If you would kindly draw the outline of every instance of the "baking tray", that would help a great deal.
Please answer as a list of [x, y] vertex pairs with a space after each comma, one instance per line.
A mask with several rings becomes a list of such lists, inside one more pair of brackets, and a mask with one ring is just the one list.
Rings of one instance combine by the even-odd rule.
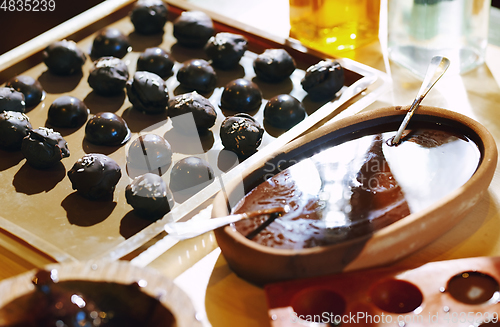
[[[348, 59], [338, 59], [346, 73], [346, 82], [338, 98], [326, 103], [317, 103], [307, 100], [305, 91], [300, 87], [300, 80], [309, 66], [323, 59], [325, 55], [312, 51], [290, 40], [277, 38], [212, 12], [204, 10], [214, 21], [216, 32], [227, 31], [244, 35], [249, 40], [249, 49], [240, 63], [241, 68], [231, 71], [218, 71], [217, 87], [209, 98], [216, 108], [218, 116], [216, 124], [208, 135], [200, 140], [196, 137], [180, 139], [172, 135], [171, 123], [166, 115], [144, 115], [134, 110], [125, 95], [108, 98], [95, 95], [88, 85], [87, 80], [91, 62], [88, 58], [81, 76], [57, 77], [47, 72], [47, 68], [41, 61], [41, 50], [50, 43], [64, 38], [76, 41], [81, 49], [88, 53], [96, 32], [104, 27], [116, 27], [131, 38], [132, 51], [123, 58], [133, 76], [138, 55], [148, 47], [159, 46], [171, 52], [175, 60], [174, 73], [166, 82], [171, 96], [185, 92], [179, 88], [175, 73], [183, 61], [194, 58], [206, 58], [202, 50], [188, 49], [178, 45], [172, 34], [172, 21], [184, 10], [199, 9], [191, 4], [179, 1], [168, 1], [170, 16], [163, 35], [146, 37], [135, 34], [128, 15], [134, 0], [107, 1], [18, 48], [0, 57], [0, 84], [16, 75], [29, 75], [39, 80], [46, 91], [46, 96], [42, 103], [27, 112], [33, 127], [45, 126], [48, 108], [55, 99], [63, 95], [70, 95], [83, 99], [92, 113], [111, 111], [125, 118], [133, 133], [132, 141], [145, 131], [165, 136], [174, 149], [173, 163], [187, 156], [196, 155], [211, 162], [217, 176], [217, 180], [195, 195], [181, 203], [176, 203], [172, 211], [161, 219], [154, 222], [137, 217], [125, 200], [124, 190], [131, 180], [126, 171], [126, 151], [131, 142], [121, 147], [94, 146], [84, 141], [84, 126], [75, 131], [60, 130], [70, 146], [71, 156], [62, 161], [64, 168], [45, 171], [36, 170], [26, 164], [20, 153], [0, 152], [0, 183], [2, 187], [0, 194], [0, 228], [60, 262], [100, 259], [119, 259], [140, 247], [161, 233], [166, 223], [188, 218], [199, 208], [205, 206], [223, 186], [223, 181], [237, 178], [252, 162], [269, 154], [273, 148], [280, 147], [309, 130], [338, 118], [361, 111], [386, 90], [389, 81], [384, 73]], [[263, 104], [254, 117], [262, 123], [262, 112], [267, 99], [279, 94], [288, 93], [303, 101], [309, 116], [304, 121], [285, 133], [266, 129], [259, 151], [229, 171], [221, 166], [219, 153], [222, 148], [218, 134], [220, 125], [224, 117], [218, 106], [223, 87], [227, 82], [240, 77], [251, 79], [258, 84], [263, 92]], [[77, 159], [90, 152], [99, 152], [110, 156], [121, 166], [123, 175], [115, 190], [113, 201], [88, 201], [79, 196], [72, 188], [66, 173]], [[286, 48], [297, 63], [297, 69], [288, 81], [277, 84], [265, 84], [256, 79], [252, 67], [253, 59], [267, 48]], [[169, 169], [163, 176], [168, 185]]]

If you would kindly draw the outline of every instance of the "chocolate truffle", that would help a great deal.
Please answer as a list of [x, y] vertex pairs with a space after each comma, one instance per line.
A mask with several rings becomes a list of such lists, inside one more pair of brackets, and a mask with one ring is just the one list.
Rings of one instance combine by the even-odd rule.
[[167, 5], [161, 0], [140, 0], [134, 4], [129, 16], [132, 23], [137, 33], [145, 35], [149, 35], [163, 32], [164, 27], [167, 21], [168, 9]]
[[[208, 99], [194, 91], [194, 92], [183, 94], [176, 96], [169, 101], [167, 113], [170, 117], [174, 117], [189, 113], [192, 113], [196, 126], [200, 130], [208, 129], [214, 125], [216, 120], [217, 114], [212, 104]], [[174, 128], [177, 127], [184, 128], [187, 126], [176, 126], [176, 124], [181, 124], [183, 120], [175, 120], [174, 118], [173, 123]]]
[[177, 74], [177, 79], [182, 87], [192, 91], [197, 91], [201, 93], [207, 93], [213, 91], [216, 85], [217, 78], [216, 73], [213, 68], [206, 60], [200, 59], [187, 60], [179, 70]]
[[227, 117], [223, 122], [220, 129], [220, 136], [222, 143], [226, 149], [235, 153], [239, 156], [245, 157], [255, 153], [258, 147], [261, 143], [264, 130], [254, 118], [247, 114], [243, 113], [239, 113], [234, 116]]
[[204, 48], [205, 52], [210, 60], [211, 60], [214, 67], [222, 69], [231, 69], [237, 65], [247, 49], [247, 39], [241, 35], [225, 32], [220, 32], [210, 38]]
[[22, 113], [26, 112], [25, 111], [25, 99], [23, 94], [10, 87], [0, 87], [0, 112], [7, 111], [14, 111]]
[[135, 140], [133, 141], [128, 150], [127, 159], [127, 163], [130, 167], [157, 173], [162, 168], [168, 168], [172, 161], [172, 152], [171, 145], [161, 136], [154, 134], [146, 134], [140, 136]]
[[31, 130], [28, 136], [23, 139], [21, 150], [29, 165], [38, 169], [43, 169], [51, 167], [58, 163], [62, 159], [70, 156], [70, 152], [67, 146], [66, 140], [62, 137], [60, 133], [56, 132], [51, 129], [43, 127], [37, 129]]
[[40, 83], [35, 79], [30, 76], [24, 75], [20, 75], [13, 78], [8, 81], [5, 86], [10, 87], [14, 89], [19, 92], [23, 93], [25, 100], [25, 104], [27, 108], [35, 107], [37, 105], [41, 102], [45, 95], [45, 93]]
[[220, 107], [224, 110], [228, 110], [236, 112], [250, 112], [258, 110], [260, 108], [262, 101], [262, 94], [258, 86], [254, 83], [248, 80], [240, 78], [229, 82], [224, 88], [221, 97]]
[[127, 82], [127, 92], [130, 103], [131, 102], [135, 109], [150, 114], [155, 114], [165, 112], [169, 99], [169, 95], [166, 83], [161, 77], [151, 72], [140, 71], [135, 73], [133, 79]]
[[50, 72], [56, 75], [72, 75], [82, 71], [82, 67], [86, 60], [86, 57], [82, 50], [79, 49], [74, 41], [61, 40], [63, 41], [55, 42], [46, 47], [43, 53], [43, 60]]
[[289, 129], [299, 123], [305, 118], [306, 114], [305, 108], [303, 107], [302, 103], [292, 96], [285, 94], [281, 94], [270, 99], [266, 104], [264, 110], [264, 121], [274, 127], [285, 129]]
[[118, 146], [125, 143], [130, 139], [131, 133], [124, 119], [111, 112], [101, 112], [93, 116], [87, 123], [85, 130], [85, 139], [91, 143], [98, 145]]
[[173, 34], [179, 44], [189, 47], [203, 47], [214, 33], [214, 29], [212, 20], [206, 13], [199, 11], [185, 11], [174, 21], [173, 30]]
[[20, 150], [21, 148], [23, 138], [27, 136], [32, 127], [27, 116], [19, 112], [9, 111], [4, 112], [0, 113], [0, 148], [6, 150], [13, 151]]
[[344, 71], [341, 65], [337, 61], [329, 60], [323, 60], [316, 64], [311, 66], [308, 68], [304, 77], [301, 81], [301, 84], [303, 88], [308, 94], [313, 101], [320, 101], [332, 99], [335, 97], [337, 92], [343, 87], [344, 81]]
[[115, 187], [121, 177], [121, 169], [115, 161], [106, 155], [93, 153], [91, 154], [87, 154], [78, 160], [68, 172], [68, 176], [72, 184], [72, 188], [84, 197], [94, 200], [103, 199], [112, 195], [115, 189]]
[[146, 71], [154, 73], [164, 79], [168, 77], [172, 74], [172, 69], [174, 65], [174, 61], [171, 57], [169, 53], [162, 49], [158, 47], [153, 47], [145, 50], [139, 57], [137, 61], [137, 71]]
[[110, 56], [122, 59], [130, 50], [130, 45], [128, 37], [119, 30], [115, 28], [105, 28], [97, 33], [92, 45], [91, 54], [90, 54], [93, 59], [97, 59], [103, 57]]
[[47, 122], [51, 125], [57, 127], [75, 128], [82, 126], [86, 122], [88, 117], [89, 111], [85, 103], [78, 98], [66, 95], [58, 98], [53, 102], [49, 108]]
[[181, 192], [188, 195], [194, 195], [211, 183], [212, 183], [215, 177], [213, 170], [207, 162], [200, 158], [192, 156], [191, 157], [187, 157], [180, 160], [173, 166], [170, 176], [170, 189], [174, 192]]
[[134, 208], [134, 212], [141, 216], [155, 219], [160, 218], [170, 211], [174, 204], [173, 196], [171, 192], [167, 187], [163, 179], [158, 175], [150, 173], [145, 174], [137, 177], [126, 187], [125, 194], [128, 205], [129, 204]]
[[120, 94], [123, 92], [129, 77], [129, 73], [128, 68], [124, 62], [118, 58], [112, 57], [102, 57], [94, 62], [89, 74], [88, 81], [90, 86], [98, 95], [109, 96]]
[[263, 81], [275, 83], [283, 80], [289, 77], [293, 73], [296, 68], [295, 61], [285, 49], [266, 49], [262, 54], [258, 55], [253, 64], [254, 70], [258, 78], [262, 79]]

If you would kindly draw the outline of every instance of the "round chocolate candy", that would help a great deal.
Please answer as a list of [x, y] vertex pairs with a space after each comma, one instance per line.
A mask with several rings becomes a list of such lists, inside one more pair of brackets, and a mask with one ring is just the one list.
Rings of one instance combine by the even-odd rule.
[[343, 86], [345, 77], [344, 76], [344, 71], [342, 67], [337, 61], [329, 60], [323, 60], [316, 64], [311, 66], [308, 68], [304, 77], [301, 81], [301, 84], [303, 88], [308, 94], [313, 101], [320, 101], [332, 99], [336, 96], [336, 94]]
[[204, 48], [205, 52], [211, 61], [214, 67], [222, 69], [231, 69], [237, 65], [247, 49], [247, 39], [241, 35], [225, 32], [220, 32], [210, 38]]
[[289, 129], [303, 120], [306, 115], [305, 109], [301, 102], [292, 96], [286, 94], [282, 94], [272, 97], [266, 104], [264, 110], [264, 121], [274, 127], [282, 129]]
[[212, 66], [205, 60], [200, 59], [187, 60], [179, 70], [177, 74], [177, 79], [181, 86], [189, 90], [193, 90], [202, 93], [207, 93], [213, 91], [216, 85], [217, 78], [216, 73]]
[[[194, 92], [177, 95], [169, 101], [167, 113], [171, 118], [190, 113], [192, 114], [197, 130], [203, 130], [208, 129], [214, 125], [216, 120], [217, 114], [214, 107], [208, 99], [194, 91]], [[189, 124], [183, 124], [184, 120], [183, 118], [179, 119], [172, 119], [174, 128], [177, 127], [183, 129], [188, 128]]]
[[93, 200], [109, 198], [113, 193], [116, 185], [121, 177], [121, 167], [112, 159], [106, 155], [93, 153], [91, 154], [87, 154], [78, 160], [68, 172], [68, 176], [72, 184], [72, 188], [78, 192], [82, 196]]
[[43, 60], [50, 72], [56, 75], [71, 75], [82, 71], [82, 67], [86, 60], [86, 57], [82, 50], [79, 49], [74, 41], [61, 40], [63, 41], [55, 42], [46, 47], [43, 53]]
[[58, 98], [53, 102], [49, 108], [47, 122], [51, 125], [57, 127], [61, 127], [74, 128], [78, 127], [82, 125], [87, 121], [89, 110], [83, 101], [75, 97], [69, 96], [66, 95]]
[[10, 87], [14, 89], [19, 92], [23, 93], [25, 100], [25, 104], [27, 108], [35, 107], [37, 105], [44, 99], [45, 93], [41, 85], [37, 80], [30, 76], [24, 75], [20, 75], [11, 79], [6, 83], [5, 87]]
[[70, 152], [67, 146], [66, 140], [62, 137], [60, 133], [56, 132], [51, 129], [43, 127], [37, 129], [31, 130], [28, 136], [23, 139], [21, 150], [29, 165], [38, 169], [45, 169], [53, 166], [58, 163], [62, 159], [70, 156]]
[[264, 130], [256, 120], [250, 115], [244, 113], [240, 113], [233, 116], [227, 117], [223, 122], [220, 129], [220, 135], [221, 141], [225, 148], [235, 153], [239, 156], [245, 157], [255, 153], [258, 147], [261, 143]]
[[155, 174], [147, 173], [137, 177], [126, 187], [125, 194], [128, 205], [129, 204], [134, 208], [134, 212], [141, 216], [153, 219], [157, 219], [162, 217], [171, 210], [174, 205], [173, 195], [162, 178]]
[[110, 56], [118, 58], [122, 58], [129, 52], [131, 48], [128, 37], [122, 33], [119, 29], [113, 28], [105, 28], [97, 33], [92, 45], [91, 54], [90, 54], [92, 58], [96, 59], [107, 56]]
[[258, 110], [260, 108], [262, 101], [262, 94], [258, 86], [254, 83], [248, 80], [240, 78], [229, 82], [224, 88], [221, 97], [220, 107], [224, 110], [228, 110], [236, 112], [250, 112]]
[[10, 87], [0, 87], [0, 112], [7, 111], [14, 111], [22, 113], [26, 112], [25, 111], [25, 107], [24, 94], [21, 93]]
[[130, 102], [131, 102], [135, 109], [150, 114], [155, 114], [165, 112], [169, 99], [169, 95], [166, 83], [160, 76], [150, 72], [139, 71], [134, 74], [133, 79], [127, 82], [127, 94]]
[[135, 3], [129, 15], [131, 21], [137, 33], [145, 35], [149, 35], [163, 32], [164, 27], [167, 21], [168, 9], [167, 5], [161, 0], [140, 0]]
[[173, 166], [170, 176], [170, 189], [174, 192], [183, 192], [184, 194], [193, 195], [201, 190], [211, 183], [212, 183], [215, 177], [213, 170], [207, 162], [200, 158], [192, 156], [191, 157], [187, 157], [180, 160]]
[[125, 143], [130, 139], [131, 133], [124, 119], [111, 112], [101, 112], [93, 116], [87, 123], [85, 130], [85, 139], [91, 143], [98, 145], [117, 146]]
[[264, 81], [274, 83], [279, 82], [289, 77], [296, 69], [295, 61], [287, 51], [283, 49], [266, 49], [262, 54], [258, 55], [253, 64], [254, 70], [257, 76]]
[[13, 151], [20, 150], [22, 144], [23, 138], [27, 136], [32, 128], [32, 127], [27, 116], [22, 113], [13, 111], [5, 111], [0, 113], [0, 148], [6, 150]]
[[153, 47], [145, 50], [139, 57], [137, 61], [137, 71], [146, 71], [154, 73], [164, 79], [168, 77], [172, 74], [172, 69], [174, 65], [174, 61], [169, 54], [164, 50], [158, 47]]
[[206, 13], [199, 11], [185, 11], [174, 21], [173, 30], [173, 34], [179, 44], [189, 47], [203, 47], [214, 33], [214, 29], [212, 20]]
[[124, 62], [121, 59], [113, 57], [102, 57], [94, 62], [89, 74], [88, 81], [90, 86], [97, 94], [105, 96], [110, 96], [123, 93], [127, 82], [129, 78], [129, 73], [128, 68]]
[[172, 152], [171, 145], [161, 136], [154, 134], [146, 134], [140, 136], [132, 142], [129, 148], [127, 156], [127, 164], [131, 167], [156, 173], [162, 168], [168, 168], [172, 161]]

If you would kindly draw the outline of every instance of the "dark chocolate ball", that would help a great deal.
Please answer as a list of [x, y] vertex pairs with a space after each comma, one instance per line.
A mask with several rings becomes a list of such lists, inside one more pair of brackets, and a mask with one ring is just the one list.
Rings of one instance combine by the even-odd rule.
[[303, 120], [306, 115], [305, 109], [301, 102], [292, 96], [286, 94], [282, 94], [272, 97], [266, 104], [264, 110], [264, 120], [272, 126], [283, 129], [289, 129]]
[[126, 187], [125, 194], [128, 205], [129, 204], [134, 208], [134, 212], [141, 216], [154, 219], [157, 219], [162, 217], [171, 210], [174, 205], [173, 195], [162, 178], [155, 174], [147, 173], [137, 177]]
[[203, 47], [211, 36], [214, 34], [214, 29], [212, 20], [206, 13], [199, 11], [185, 11], [174, 21], [173, 30], [173, 34], [179, 44], [189, 47]]
[[28, 136], [23, 139], [21, 150], [29, 165], [38, 169], [43, 169], [51, 167], [58, 163], [62, 159], [70, 156], [70, 152], [68, 148], [66, 140], [62, 137], [60, 133], [56, 132], [51, 129], [43, 127], [37, 129], [31, 130]]
[[127, 94], [130, 102], [131, 102], [135, 109], [150, 114], [155, 114], [165, 112], [169, 99], [169, 95], [166, 83], [161, 77], [151, 72], [140, 71], [135, 73], [133, 79], [127, 82]]
[[253, 64], [254, 70], [258, 78], [262, 79], [263, 81], [275, 83], [275, 82], [279, 82], [289, 77], [296, 69], [295, 61], [287, 51], [283, 49], [266, 49], [262, 54], [258, 55]]
[[93, 200], [109, 198], [113, 193], [116, 185], [121, 177], [121, 167], [112, 159], [106, 155], [93, 153], [91, 154], [87, 154], [78, 160], [68, 172], [68, 176], [72, 184], [72, 188], [77, 191], [82, 196]]
[[180, 160], [173, 166], [170, 176], [170, 188], [173, 192], [177, 192], [181, 191], [186, 194], [193, 195], [201, 190], [211, 183], [212, 183], [215, 177], [213, 170], [207, 162], [200, 158], [192, 156], [191, 157], [187, 157]]
[[86, 60], [86, 57], [82, 50], [79, 49], [74, 41], [61, 40], [63, 41], [55, 42], [46, 47], [43, 53], [43, 60], [50, 72], [56, 75], [71, 75], [82, 71], [82, 67]]
[[323, 60], [316, 64], [311, 66], [308, 68], [304, 77], [301, 81], [301, 84], [303, 88], [308, 94], [313, 101], [320, 101], [332, 99], [336, 96], [336, 94], [343, 86], [345, 78], [344, 75], [344, 71], [342, 67], [337, 61], [329, 60]]
[[136, 32], [140, 34], [149, 35], [163, 32], [164, 27], [167, 21], [168, 9], [167, 5], [161, 0], [140, 0], [134, 4], [129, 16]]
[[[208, 129], [214, 125], [216, 120], [217, 114], [214, 107], [208, 99], [194, 91], [194, 92], [177, 95], [169, 101], [167, 113], [171, 118], [186, 114], [191, 113], [197, 129], [200, 130]], [[190, 127], [189, 123], [183, 124], [184, 120], [183, 118], [179, 119], [172, 119], [174, 128], [185, 129]]]
[[85, 130], [85, 139], [91, 143], [98, 145], [102, 145], [115, 146], [124, 144], [130, 139], [131, 133], [124, 119], [111, 112], [102, 112], [95, 115], [87, 122]]
[[27, 136], [32, 128], [32, 127], [27, 116], [22, 113], [13, 111], [5, 111], [0, 113], [0, 148], [5, 150], [12, 151], [16, 151], [21, 149], [22, 142], [23, 138]]
[[88, 81], [90, 86], [97, 94], [105, 96], [110, 96], [123, 93], [127, 82], [129, 78], [129, 73], [127, 65], [119, 58], [111, 57], [102, 57], [94, 62], [89, 74]]
[[145, 50], [139, 57], [137, 61], [137, 71], [146, 71], [154, 73], [158, 75], [164, 79], [168, 77], [172, 74], [172, 69], [174, 65], [174, 61], [169, 54], [164, 50], [158, 47], [153, 47]]
[[220, 107], [224, 110], [228, 110], [236, 112], [250, 112], [255, 111], [260, 108], [262, 101], [262, 94], [258, 86], [254, 83], [248, 80], [240, 78], [229, 82], [224, 88], [221, 97]]
[[201, 93], [207, 93], [213, 91], [216, 85], [217, 78], [216, 73], [212, 66], [205, 60], [200, 59], [187, 60], [179, 70], [177, 74], [177, 79], [182, 87], [192, 91], [197, 91]]
[[128, 150], [127, 159], [127, 163], [130, 167], [157, 173], [159, 169], [169, 167], [172, 161], [172, 152], [171, 145], [161, 136], [154, 134], [146, 134], [140, 136], [132, 142]]
[[250, 115], [244, 113], [240, 113], [233, 116], [227, 117], [223, 122], [220, 129], [220, 135], [221, 141], [225, 148], [235, 153], [239, 156], [245, 157], [255, 153], [258, 147], [261, 143], [264, 130], [256, 120]]
[[210, 38], [204, 48], [205, 52], [211, 61], [214, 67], [222, 69], [231, 69], [237, 65], [247, 49], [247, 40], [244, 36], [226, 32], [220, 32]]
[[83, 125], [87, 121], [89, 110], [83, 101], [75, 97], [66, 95], [56, 99], [49, 108], [47, 122], [51, 125], [56, 127], [60, 127], [75, 128]]
[[26, 108], [34, 107], [40, 103], [44, 97], [45, 93], [41, 85], [37, 80], [30, 76], [24, 75], [20, 75], [11, 79], [6, 83], [5, 87], [10, 87], [24, 94]]
[[25, 111], [25, 101], [24, 94], [10, 87], [0, 87], [0, 112], [7, 111], [14, 111], [22, 113], [26, 112]]
[[92, 45], [91, 54], [90, 54], [92, 58], [96, 59], [107, 56], [110, 56], [118, 58], [122, 58], [129, 52], [131, 47], [129, 41], [128, 37], [122, 33], [119, 29], [113, 28], [105, 28], [97, 33]]

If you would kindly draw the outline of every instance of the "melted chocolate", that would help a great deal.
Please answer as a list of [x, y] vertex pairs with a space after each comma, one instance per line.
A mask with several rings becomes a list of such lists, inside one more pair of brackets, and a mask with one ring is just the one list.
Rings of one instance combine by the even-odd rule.
[[274, 83], [279, 82], [289, 77], [296, 69], [296, 65], [294, 60], [286, 50], [282, 49], [266, 49], [262, 54], [258, 55], [253, 64], [254, 70], [257, 76], [264, 81]]
[[70, 96], [63, 96], [58, 98], [53, 102], [49, 108], [47, 122], [53, 126], [58, 127], [63, 127], [74, 128], [78, 127], [82, 125], [87, 121], [89, 110], [84, 102], [77, 98]]
[[115, 146], [124, 144], [130, 139], [131, 133], [124, 119], [111, 112], [101, 112], [93, 116], [87, 123], [85, 130], [85, 139], [94, 144], [99, 145]]
[[491, 299], [495, 293], [499, 291], [499, 284], [492, 276], [475, 271], [467, 271], [459, 274], [451, 278], [448, 282], [446, 290], [455, 299], [463, 303], [474, 305], [485, 303]]
[[254, 82], [241, 78], [232, 81], [227, 84], [224, 89], [221, 96], [220, 105], [221, 109], [236, 112], [252, 112], [257, 110], [260, 108], [262, 101], [262, 94], [258, 86]]
[[55, 165], [62, 159], [70, 156], [70, 152], [67, 146], [66, 140], [62, 137], [60, 133], [56, 132], [51, 129], [42, 127], [38, 129], [31, 130], [28, 136], [23, 139], [21, 150], [27, 161], [32, 167], [39, 169], [44, 169]]

